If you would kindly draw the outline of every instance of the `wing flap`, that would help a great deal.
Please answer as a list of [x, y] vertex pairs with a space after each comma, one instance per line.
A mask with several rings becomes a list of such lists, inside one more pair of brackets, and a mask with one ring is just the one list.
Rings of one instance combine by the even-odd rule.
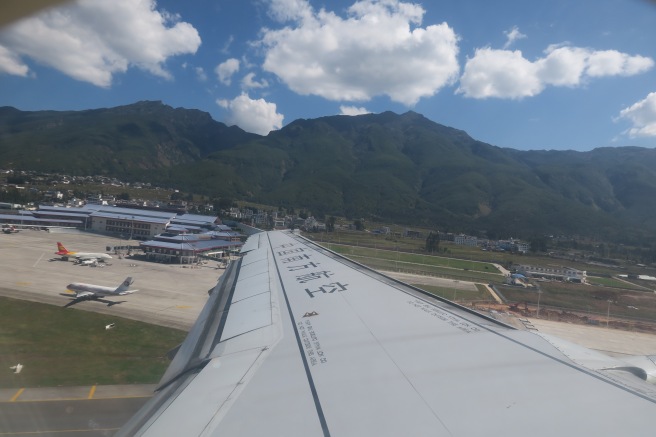
[[[147, 428], [142, 430], [144, 436], [191, 436], [207, 434], [220, 422], [226, 411], [239, 396], [253, 371], [257, 368], [256, 363], [264, 351], [252, 349], [230, 354], [224, 358], [214, 358], [186, 385], [184, 389], [167, 408], [154, 416]], [[212, 387], [211, 391], [206, 389]]]

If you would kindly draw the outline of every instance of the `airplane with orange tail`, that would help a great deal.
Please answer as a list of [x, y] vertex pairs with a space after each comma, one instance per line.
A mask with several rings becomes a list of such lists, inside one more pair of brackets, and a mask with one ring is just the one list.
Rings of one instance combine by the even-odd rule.
[[65, 248], [61, 242], [57, 242], [57, 247], [58, 251], [54, 254], [61, 256], [63, 260], [67, 260], [70, 258], [74, 258], [80, 262], [85, 261], [93, 261], [104, 262], [109, 259], [112, 259], [112, 257], [105, 253], [92, 253], [78, 252], [70, 251]]

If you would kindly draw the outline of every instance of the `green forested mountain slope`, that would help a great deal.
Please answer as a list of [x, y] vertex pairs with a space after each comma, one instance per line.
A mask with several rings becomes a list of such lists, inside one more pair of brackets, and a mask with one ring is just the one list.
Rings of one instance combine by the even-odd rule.
[[320, 218], [325, 214], [429, 225], [454, 231], [483, 232], [495, 236], [525, 236], [560, 233], [623, 238], [627, 233], [636, 238], [656, 233], [656, 150], [636, 148], [601, 148], [586, 152], [560, 151], [520, 151], [497, 147], [472, 139], [463, 131], [439, 125], [414, 112], [325, 117], [309, 120], [297, 120], [263, 138], [215, 121], [200, 111], [169, 107], [158, 102], [141, 102], [123, 107], [75, 112], [22, 112], [12, 108], [0, 108], [0, 167], [6, 167], [88, 174], [108, 174], [167, 184], [216, 197], [224, 196], [286, 207], [306, 208]]
[[235, 127], [228, 127], [215, 121], [206, 113], [197, 110], [175, 109], [157, 102], [141, 102], [116, 108], [61, 112], [53, 111], [22, 112], [10, 107], [0, 107], [0, 150], [2, 167], [26, 168], [37, 170], [59, 171], [80, 174], [137, 175], [144, 170], [163, 168], [186, 162], [193, 162], [214, 151], [245, 141], [255, 136]]

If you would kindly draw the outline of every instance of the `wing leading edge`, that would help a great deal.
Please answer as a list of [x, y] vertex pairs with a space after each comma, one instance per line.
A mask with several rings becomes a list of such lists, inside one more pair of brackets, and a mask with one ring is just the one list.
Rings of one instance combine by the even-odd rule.
[[525, 435], [530, 428], [531, 435], [611, 435], [652, 435], [656, 404], [656, 389], [633, 375], [633, 370], [582, 367], [544, 338], [529, 332], [516, 330], [449, 302], [437, 300], [411, 287], [364, 268], [291, 233], [278, 231], [252, 235], [244, 246], [245, 255], [224, 274], [162, 380], [154, 397], [117, 435], [159, 436], [164, 435], [380, 435]]

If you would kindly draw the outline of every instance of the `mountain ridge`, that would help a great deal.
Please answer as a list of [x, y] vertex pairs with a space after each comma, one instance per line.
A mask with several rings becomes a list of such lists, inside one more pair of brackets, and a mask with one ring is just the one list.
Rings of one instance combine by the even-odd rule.
[[494, 146], [475, 139], [462, 130], [438, 124], [415, 112], [331, 116], [297, 120], [263, 137], [214, 120], [200, 110], [173, 108], [158, 101], [83, 111], [23, 111], [8, 107], [0, 107], [0, 166], [47, 171], [63, 171], [75, 174], [100, 174], [149, 180], [214, 197], [230, 197], [278, 206], [309, 209], [317, 216], [332, 215], [390, 221], [493, 236], [552, 234], [556, 233], [640, 239], [653, 238], [656, 228], [654, 199], [656, 195], [656, 150], [636, 147], [595, 149], [586, 152], [550, 150], [524, 151]]

